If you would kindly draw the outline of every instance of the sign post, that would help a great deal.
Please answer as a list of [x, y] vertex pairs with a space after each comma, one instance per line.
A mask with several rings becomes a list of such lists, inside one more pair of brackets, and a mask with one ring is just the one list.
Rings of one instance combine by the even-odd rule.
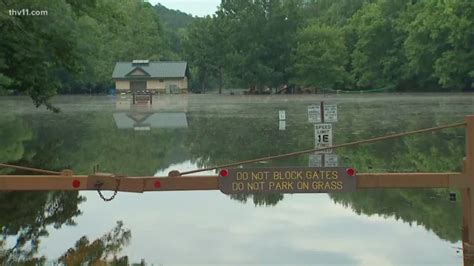
[[[337, 104], [324, 104], [324, 102], [320, 102], [320, 106], [319, 107], [315, 105], [308, 106], [308, 122], [316, 123], [315, 126], [315, 148], [322, 148], [331, 146], [333, 144], [333, 140], [332, 123], [338, 122], [337, 115]], [[319, 161], [315, 159], [317, 157], [309, 157], [309, 166], [323, 166], [338, 167], [338, 156], [335, 154], [330, 154], [333, 152], [331, 148], [328, 150], [320, 151], [320, 159]]]

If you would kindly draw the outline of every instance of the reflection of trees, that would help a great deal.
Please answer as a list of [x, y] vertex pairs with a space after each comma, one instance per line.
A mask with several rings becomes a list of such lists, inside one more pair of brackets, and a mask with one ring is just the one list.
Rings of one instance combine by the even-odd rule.
[[[311, 131], [311, 125], [305, 125], [308, 129], [299, 131], [296, 127], [289, 127], [284, 131], [278, 131], [278, 109], [270, 109], [262, 111], [264, 116], [255, 116], [250, 113], [240, 117], [210, 116], [190, 116], [190, 130], [188, 140], [188, 146], [193, 160], [198, 166], [203, 167], [213, 166], [272, 155], [285, 153], [299, 149], [298, 147], [310, 148], [312, 143], [300, 143], [302, 133]], [[250, 195], [234, 195], [230, 198], [243, 202], [247, 202], [248, 198], [252, 197], [255, 205], [275, 205], [284, 198], [282, 194], [268, 195]], [[295, 157], [284, 160], [276, 160], [261, 164], [246, 165], [246, 167], [261, 167], [297, 165], [301, 164], [302, 157]]]
[[125, 175], [153, 175], [157, 169], [164, 169], [172, 163], [184, 161], [186, 157], [186, 151], [183, 144], [184, 131], [180, 129], [155, 129], [145, 132], [140, 132], [132, 130], [123, 130], [117, 129], [111, 113], [75, 113], [64, 116], [55, 116], [51, 119], [45, 119], [41, 121], [31, 120], [32, 125], [38, 132], [38, 140], [30, 148], [37, 151], [35, 156], [31, 163], [45, 167], [62, 168], [70, 166], [77, 173], [90, 173], [95, 164], [100, 164], [100, 170]]
[[124, 247], [130, 243], [131, 231], [123, 228], [123, 223], [119, 220], [116, 225], [112, 230], [101, 237], [91, 242], [86, 236], [81, 237], [75, 244], [74, 248], [68, 250], [59, 258], [58, 262], [67, 265], [80, 265], [84, 264], [91, 265], [129, 265], [127, 256], [117, 257], [117, 255]]
[[[25, 124], [12, 119], [2, 123], [0, 135], [8, 133], [11, 141], [1, 143], [22, 143], [24, 150], [20, 156], [16, 155], [7, 160], [11, 162], [18, 160], [23, 164], [55, 170], [70, 166], [78, 173], [89, 173], [95, 163], [100, 163], [101, 170], [124, 174], [153, 174], [158, 167], [162, 169], [174, 162], [184, 161], [189, 157], [200, 166], [210, 166], [312, 148], [314, 144], [313, 126], [306, 122], [307, 105], [286, 106], [287, 114], [287, 127], [285, 131], [278, 131], [278, 111], [282, 107], [270, 104], [258, 107], [258, 115], [255, 108], [238, 109], [238, 113], [230, 115], [210, 113], [188, 113], [189, 130], [153, 129], [149, 132], [139, 132], [117, 129], [111, 113], [83, 112], [56, 115], [44, 114], [41, 118], [24, 116]], [[440, 132], [424, 134], [339, 150], [337, 152], [344, 161], [361, 172], [430, 171], [436, 172], [460, 170], [464, 149], [464, 135], [462, 129], [448, 129]], [[359, 213], [393, 216], [412, 223], [419, 223], [445, 239], [456, 240], [455, 228], [460, 226], [460, 203], [446, 203], [445, 190], [368, 190], [350, 194], [331, 194], [334, 201], [350, 207]], [[335, 143], [343, 143], [393, 133], [429, 127], [462, 119], [462, 114], [441, 114], [446, 111], [446, 107], [435, 104], [403, 108], [398, 105], [390, 106], [385, 102], [365, 104], [360, 103], [339, 104], [339, 121], [335, 126]], [[38, 199], [28, 200], [27, 196], [9, 196], [1, 201], [7, 217], [16, 217], [25, 229], [16, 231], [9, 225], [10, 235], [28, 231], [29, 224], [37, 230], [36, 236], [41, 233], [41, 226], [35, 224], [34, 214], [46, 208], [50, 203], [35, 205], [35, 202], [48, 202], [50, 193], [39, 194]], [[256, 205], [274, 205], [283, 199], [283, 195], [236, 195], [231, 198], [245, 202], [251, 198]], [[307, 165], [307, 155], [250, 166], [256, 167], [285, 166], [298, 166]], [[14, 206], [33, 205], [23, 216], [21, 209], [8, 208], [5, 202], [15, 202]], [[70, 210], [74, 210], [80, 200], [72, 198], [64, 200]], [[11, 224], [2, 214], [0, 218], [2, 226]], [[15, 131], [3, 131], [4, 125], [10, 125]], [[30, 237], [25, 243], [38, 238]], [[75, 216], [74, 212], [69, 212], [70, 218]], [[30, 221], [20, 221], [29, 217]]]
[[[200, 167], [205, 166], [211, 166], [228, 163], [260, 157], [283, 153], [296, 148], [291, 146], [299, 139], [300, 135], [290, 127], [285, 131], [278, 131], [278, 119], [277, 115], [272, 117], [264, 116], [248, 116], [236, 117], [208, 116], [190, 116], [190, 133], [188, 139], [188, 145], [193, 159]], [[268, 111], [275, 113], [275, 110]]]
[[361, 191], [345, 194], [341, 193], [337, 194], [335, 193], [330, 195], [334, 202], [338, 203], [350, 208], [358, 214], [365, 214], [369, 216], [378, 215], [385, 217], [393, 217], [398, 220], [400, 219], [410, 224], [423, 225], [427, 230], [431, 230], [441, 238], [454, 242], [460, 240], [461, 235], [460, 230], [462, 219], [460, 202], [450, 202], [448, 199], [448, 191], [444, 189], [371, 189], [372, 190]]
[[[0, 132], [0, 162], [4, 163], [17, 161], [23, 158], [28, 156], [25, 155], [25, 142], [30, 141], [33, 137], [32, 131], [23, 121], [11, 116], [0, 116], [0, 123], [1, 127]], [[0, 169], [0, 173], [7, 171], [4, 169]]]
[[152, 175], [159, 169], [163, 169], [174, 163], [178, 163], [186, 160], [188, 156], [185, 144], [185, 131], [181, 129], [155, 129], [145, 132], [117, 129], [111, 113], [85, 112], [78, 112], [66, 114], [56, 114], [26, 115], [20, 118], [0, 117], [0, 162], [7, 162], [47, 169], [57, 169], [72, 168], [77, 174], [86, 174], [91, 173], [94, 165], [99, 164], [100, 170], [127, 175]]
[[56, 228], [60, 228], [63, 225], [75, 225], [74, 218], [81, 213], [78, 208], [78, 204], [86, 199], [78, 194], [78, 192], [66, 192], [58, 191], [56, 192], [0, 192], [0, 226], [3, 238], [10, 236], [16, 236], [16, 243], [11, 247], [6, 247], [6, 243], [0, 246], [0, 264], [15, 264], [37, 260], [34, 257], [38, 249], [40, 242], [40, 238], [48, 235], [47, 226], [52, 225]]
[[280, 200], [283, 200], [284, 196], [283, 194], [264, 194], [266, 195], [258, 194], [249, 195], [247, 194], [232, 194], [234, 195], [230, 195], [230, 198], [241, 202], [246, 203], [251, 196], [252, 200], [256, 207], [257, 206], [273, 206], [277, 204]]
[[[464, 129], [448, 129], [438, 132], [428, 133], [377, 143], [344, 149], [340, 152], [348, 163], [360, 172], [441, 172], [460, 171], [464, 152]], [[448, 199], [448, 193], [446, 189], [419, 189], [415, 190], [399, 189], [379, 190], [373, 189], [360, 191], [348, 194], [331, 194], [331, 198], [336, 202], [349, 207], [359, 214], [363, 213], [369, 215], [379, 214], [385, 217], [392, 216], [407, 222], [422, 225], [426, 228], [435, 232], [439, 237], [451, 241], [460, 240], [461, 212], [460, 202], [451, 203]], [[347, 115], [338, 126], [347, 128], [349, 132], [360, 132], [357, 136], [338, 131], [337, 138], [345, 142], [393, 133], [431, 127], [444, 123], [453, 122], [445, 119], [441, 120], [434, 116], [420, 116], [410, 114], [410, 109], [400, 108], [391, 112], [377, 113], [360, 105], [354, 105], [357, 112]], [[425, 105], [426, 113], [436, 113], [438, 105]]]
[[[0, 264], [40, 264], [45, 258], [34, 258], [40, 242], [40, 238], [48, 235], [47, 226], [52, 225], [58, 229], [63, 225], [74, 225], [73, 217], [80, 215], [78, 204], [86, 199], [75, 192], [58, 192], [0, 192], [0, 227], [3, 240], [0, 240]], [[6, 162], [29, 165], [29, 161], [42, 149], [30, 149], [33, 142], [42, 145], [52, 143], [43, 143], [41, 138], [34, 134], [34, 128], [23, 119], [16, 117], [1, 116], [0, 121], [0, 162]], [[16, 242], [8, 247], [5, 241], [7, 237], [16, 237]], [[47, 162], [38, 166], [55, 169], [53, 163]], [[48, 146], [43, 146], [44, 150], [48, 150]]]
[[[122, 131], [117, 129], [110, 113], [79, 113], [69, 114], [45, 114], [38, 119], [37, 115], [13, 119], [1, 118], [0, 129], [0, 162], [8, 162], [46, 169], [59, 170], [70, 167], [77, 173], [90, 173], [93, 165], [97, 163], [101, 165], [101, 170], [117, 173], [151, 175], [159, 168], [165, 168], [174, 161], [184, 161], [186, 157], [183, 141], [183, 130], [153, 130], [149, 132], [135, 132], [131, 130]], [[47, 226], [52, 225], [56, 228], [66, 225], [74, 225], [74, 217], [80, 215], [78, 204], [85, 200], [76, 192], [61, 192], [0, 192], [0, 227], [4, 240], [0, 240], [0, 264], [42, 264], [45, 258], [35, 258], [41, 238], [48, 235]], [[81, 253], [85, 250], [95, 250], [102, 241], [89, 243], [81, 239], [76, 247]], [[7, 246], [6, 237], [16, 237], [16, 243], [12, 246]], [[114, 251], [108, 239], [104, 252]], [[117, 262], [123, 261], [122, 257]]]
[[[109, 232], [91, 242], [85, 235], [76, 242], [74, 247], [68, 249], [57, 261], [63, 265], [129, 265], [127, 256], [120, 257], [116, 255], [124, 249], [130, 242], [131, 236], [131, 231], [127, 229], [123, 228], [123, 223], [119, 220], [115, 227]], [[30, 245], [36, 245], [34, 249], [22, 252], [9, 250], [5, 250], [5, 242], [0, 241], [0, 265], [43, 265], [47, 262], [45, 257], [35, 257], [37, 251], [38, 243], [31, 242]], [[144, 265], [143, 261], [140, 265]]]
[[[251, 109], [240, 112], [239, 117], [211, 116], [192, 117], [189, 145], [191, 155], [200, 166], [211, 166], [265, 156], [312, 148], [314, 141], [312, 125], [306, 122], [306, 106], [302, 105], [287, 111], [289, 125], [286, 131], [278, 131], [276, 114], [279, 108], [270, 106], [258, 107], [261, 115], [256, 117]], [[340, 158], [360, 172], [387, 172], [402, 171], [411, 172], [425, 172], [460, 171], [464, 148], [464, 140], [463, 129], [449, 129], [438, 132], [429, 133], [337, 150]], [[439, 237], [452, 241], [459, 239], [460, 216], [460, 202], [452, 203], [448, 201], [446, 189], [435, 190], [431, 189], [415, 190], [393, 189], [391, 190], [365, 190], [347, 194], [332, 194], [333, 201], [352, 208], [359, 214], [393, 216], [408, 222], [422, 225], [429, 230], [433, 230]], [[452, 122], [453, 117], [444, 117], [440, 115], [431, 115], [440, 109], [439, 104], [427, 104], [422, 107], [414, 107], [401, 108], [400, 105], [388, 105], [384, 103], [361, 104], [351, 103], [339, 105], [340, 116], [334, 130], [336, 143], [342, 143], [406, 131], [435, 126], [444, 123]], [[297, 166], [306, 165], [305, 155], [294, 158], [269, 162], [263, 166]], [[257, 205], [275, 205], [284, 195], [253, 195], [253, 202]], [[230, 197], [245, 203], [251, 195], [233, 195]], [[426, 115], [417, 115], [417, 108], [421, 109]], [[457, 120], [462, 120], [462, 115], [455, 115]]]

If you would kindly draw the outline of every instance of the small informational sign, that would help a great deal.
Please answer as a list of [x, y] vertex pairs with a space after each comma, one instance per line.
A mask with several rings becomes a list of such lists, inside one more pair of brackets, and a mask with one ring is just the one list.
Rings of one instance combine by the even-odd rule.
[[[333, 135], [332, 134], [332, 125], [330, 124], [315, 124], [315, 148], [320, 149], [318, 148], [323, 148], [332, 146]], [[319, 151], [318, 153], [332, 153], [332, 149], [326, 149], [328, 150]]]
[[285, 110], [280, 110], [279, 113], [279, 120], [285, 120], [286, 118], [286, 114]]
[[324, 108], [324, 123], [334, 123], [338, 121], [337, 116], [337, 105], [335, 104], [325, 104], [323, 110]]
[[309, 155], [308, 166], [311, 167], [322, 167], [322, 155], [320, 154], [311, 154]]
[[282, 131], [286, 130], [286, 121], [284, 120], [280, 120], [279, 123], [279, 130]]
[[356, 190], [356, 177], [348, 175], [345, 167], [297, 167], [293, 168], [236, 168], [228, 169], [227, 176], [219, 176], [219, 189], [226, 194], [249, 194], [256, 193], [260, 194], [283, 193], [322, 193], [345, 192], [351, 192]]
[[320, 106], [314, 105], [310, 105], [312, 106], [308, 106], [308, 122], [313, 123], [321, 123], [321, 110]]
[[334, 154], [325, 154], [324, 157], [324, 166], [329, 167], [337, 167], [338, 165], [338, 155]]

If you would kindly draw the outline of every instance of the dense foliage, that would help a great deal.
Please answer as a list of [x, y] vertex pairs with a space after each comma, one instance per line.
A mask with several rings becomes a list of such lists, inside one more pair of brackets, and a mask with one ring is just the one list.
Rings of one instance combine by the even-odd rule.
[[173, 53], [172, 53], [170, 58], [167, 59], [171, 60], [184, 59], [186, 58], [182, 58], [183, 48], [182, 42], [184, 38], [186, 32], [186, 28], [196, 20], [196, 18], [190, 15], [185, 13], [178, 10], [172, 10], [167, 8], [159, 3], [154, 7], [163, 25], [163, 28], [165, 32], [165, 36], [167, 44]]
[[402, 91], [451, 91], [472, 90], [474, 85], [474, 2], [466, 0], [455, 1], [405, 0], [322, 0], [314, 1], [224, 0], [215, 15], [201, 19], [190, 27], [185, 44], [186, 58], [191, 62], [200, 84], [205, 87], [224, 79], [227, 87], [277, 87], [286, 84], [323, 89]]
[[[9, 92], [26, 93], [31, 96], [37, 105], [44, 104], [52, 109], [49, 101], [50, 97], [58, 93], [79, 93], [103, 91], [111, 85], [111, 75], [115, 62], [142, 59], [160, 60], [173, 57], [164, 37], [164, 31], [157, 13], [151, 4], [137, 0], [130, 1], [96, 0], [83, 1], [67, 0], [50, 1], [44, 0], [14, 1], [0, 1], [0, 29], [1, 33], [0, 44], [0, 92]], [[42, 11], [48, 11], [46, 16], [20, 16], [10, 15], [11, 10], [20, 12], [25, 9]]]
[[[0, 2], [0, 94], [13, 93], [25, 93], [31, 96], [37, 105], [44, 104], [55, 111], [48, 100], [57, 93], [81, 93], [104, 92], [111, 84], [111, 73], [115, 62], [136, 59], [167, 60], [185, 60], [190, 62], [193, 89], [205, 90], [215, 88], [253, 88], [259, 90], [284, 86], [330, 90], [433, 91], [455, 91], [472, 90], [474, 85], [474, 2], [467, 0], [454, 1], [404, 0], [223, 0], [213, 16], [197, 18], [178, 11], [170, 10], [159, 4], [154, 7], [141, 0], [124, 1], [98, 0], [79, 1], [71, 0], [59, 0], [53, 3], [45, 0], [30, 0], [26, 1], [6, 0]], [[48, 16], [15, 16], [8, 12], [24, 10], [48, 10]]]

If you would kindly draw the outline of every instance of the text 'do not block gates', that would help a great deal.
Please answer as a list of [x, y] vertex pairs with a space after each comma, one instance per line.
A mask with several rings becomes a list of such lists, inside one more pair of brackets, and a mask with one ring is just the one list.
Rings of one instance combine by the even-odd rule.
[[352, 168], [340, 167], [297, 167], [295, 168], [231, 168], [226, 171], [226, 176], [219, 176], [219, 188], [223, 193], [228, 194], [263, 193], [267, 194], [276, 193], [321, 193], [344, 192], [356, 191], [356, 177]]

